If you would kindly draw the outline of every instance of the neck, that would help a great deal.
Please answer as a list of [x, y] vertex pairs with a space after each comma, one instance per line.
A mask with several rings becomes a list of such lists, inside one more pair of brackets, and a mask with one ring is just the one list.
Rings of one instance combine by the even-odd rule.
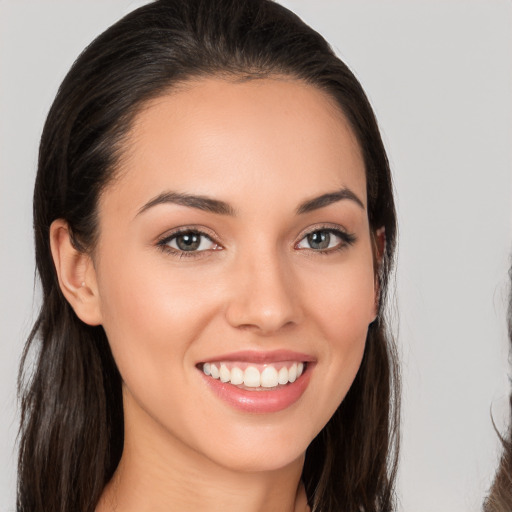
[[211, 512], [267, 512], [271, 511], [288, 512], [304, 512], [308, 510], [305, 493], [300, 480], [304, 460], [303, 456], [284, 467], [267, 471], [239, 471], [218, 464], [179, 442], [162, 429], [140, 429], [140, 422], [130, 422], [130, 418], [125, 416], [125, 435], [123, 455], [114, 476], [105, 489], [95, 512], [188, 512], [204, 510]]

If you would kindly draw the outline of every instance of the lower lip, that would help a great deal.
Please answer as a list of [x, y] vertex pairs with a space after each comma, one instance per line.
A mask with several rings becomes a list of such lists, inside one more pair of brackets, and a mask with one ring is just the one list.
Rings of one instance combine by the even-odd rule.
[[294, 382], [273, 390], [268, 390], [250, 391], [245, 389], [241, 389], [228, 383], [224, 383], [217, 379], [214, 379], [200, 372], [207, 384], [214, 393], [229, 405], [245, 412], [258, 413], [269, 413], [281, 411], [289, 407], [299, 400], [308, 386], [312, 370], [312, 364], [308, 363], [302, 375]]

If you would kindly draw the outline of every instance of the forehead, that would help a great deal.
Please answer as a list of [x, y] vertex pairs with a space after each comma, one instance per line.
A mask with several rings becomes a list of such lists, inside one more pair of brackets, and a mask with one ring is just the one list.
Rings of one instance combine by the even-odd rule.
[[[114, 189], [123, 189], [131, 195], [131, 204], [168, 189], [229, 199], [230, 191], [239, 193], [239, 200], [261, 193], [268, 201], [277, 199], [278, 189], [284, 204], [289, 196], [291, 202], [308, 195], [312, 196], [349, 186], [366, 202], [366, 182], [364, 164], [358, 141], [336, 102], [326, 93], [297, 79], [271, 78], [243, 81], [231, 81], [219, 78], [208, 78], [188, 83], [147, 103], [136, 116], [126, 141], [119, 167], [119, 179], [114, 182]], [[286, 187], [286, 197], [281, 195]]]

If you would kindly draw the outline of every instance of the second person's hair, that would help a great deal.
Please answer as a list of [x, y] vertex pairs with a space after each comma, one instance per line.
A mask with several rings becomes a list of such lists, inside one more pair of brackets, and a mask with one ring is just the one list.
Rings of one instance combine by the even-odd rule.
[[[484, 512], [512, 512], [512, 391], [509, 396], [509, 424], [507, 432], [501, 439], [503, 447], [503, 451], [499, 465], [489, 494], [484, 503]], [[511, 287], [509, 295], [508, 320], [509, 350], [509, 354], [512, 355], [512, 266], [509, 271], [509, 282]]]

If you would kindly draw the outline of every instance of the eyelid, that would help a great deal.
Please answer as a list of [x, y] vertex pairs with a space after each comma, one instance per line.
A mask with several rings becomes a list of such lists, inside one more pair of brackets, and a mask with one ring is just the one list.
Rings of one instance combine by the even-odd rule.
[[337, 231], [352, 237], [352, 236], [356, 236], [343, 226], [339, 224], [327, 223], [314, 224], [316, 225], [309, 226], [301, 231], [297, 237], [297, 241], [301, 241], [305, 237], [310, 234], [314, 232], [323, 230], [328, 231]]
[[[184, 225], [172, 229], [159, 236], [154, 244], [161, 250], [180, 257], [200, 257], [214, 250], [218, 251], [224, 249], [223, 244], [218, 241], [220, 237], [212, 230], [203, 226], [193, 225]], [[183, 251], [179, 249], [171, 247], [168, 245], [170, 241], [181, 234], [185, 234], [186, 233], [194, 233], [207, 238], [217, 247], [214, 249], [209, 249], [198, 251]]]
[[354, 233], [352, 233], [341, 225], [337, 224], [324, 223], [322, 224], [311, 226], [302, 231], [294, 245], [294, 249], [309, 235], [318, 231], [325, 231], [333, 234], [341, 239], [341, 243], [335, 247], [326, 249], [300, 248], [297, 250], [302, 250], [311, 251], [315, 253], [325, 253], [334, 252], [339, 249], [342, 249], [356, 242], [357, 239]]
[[193, 232], [206, 236], [220, 245], [224, 245], [218, 241], [222, 238], [213, 230], [202, 225], [197, 225], [193, 224], [191, 225], [185, 225], [177, 226], [164, 232], [164, 233], [158, 236], [155, 241], [157, 244], [165, 240], [173, 237], [182, 233]]
[[[155, 243], [161, 250], [171, 253], [180, 257], [197, 257], [204, 256], [212, 251], [221, 250], [225, 248], [223, 244], [217, 240], [221, 239], [212, 229], [199, 225], [184, 225], [173, 228], [158, 237]], [[309, 226], [300, 233], [294, 244], [294, 249], [305, 238], [309, 235], [317, 231], [325, 231], [330, 232], [341, 239], [340, 245], [327, 249], [300, 248], [299, 250], [303, 250], [318, 253], [329, 253], [353, 244], [356, 240], [356, 236], [341, 225], [329, 223], [316, 224], [318, 225]], [[198, 234], [207, 238], [216, 245], [216, 249], [209, 249], [198, 251], [183, 251], [179, 249], [173, 248], [168, 245], [171, 240], [181, 234], [193, 232]]]

